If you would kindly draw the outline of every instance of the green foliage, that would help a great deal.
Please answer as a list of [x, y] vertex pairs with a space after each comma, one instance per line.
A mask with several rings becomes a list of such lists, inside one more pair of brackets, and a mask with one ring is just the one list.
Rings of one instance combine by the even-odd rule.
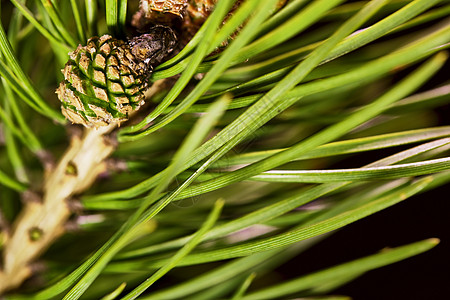
[[[59, 239], [43, 257], [48, 267], [42, 285], [11, 295], [7, 299], [114, 299], [118, 297], [148, 299], [249, 299], [296, 297], [333, 299], [333, 290], [373, 269], [399, 261], [431, 249], [439, 242], [431, 239], [388, 250], [278, 284], [261, 286], [259, 279], [338, 229], [428, 190], [447, 184], [450, 180], [450, 127], [437, 123], [435, 111], [450, 102], [449, 81], [441, 78], [450, 42], [450, 4], [437, 0], [377, 0], [346, 3], [342, 0], [291, 1], [281, 10], [274, 9], [278, 0], [247, 0], [222, 24], [235, 0], [221, 0], [198, 32], [178, 54], [156, 68], [150, 80], [154, 81], [179, 75], [172, 88], [158, 91], [149, 102], [153, 108], [143, 114], [140, 122], [117, 129], [118, 148], [112, 157], [118, 168], [109, 168], [106, 179], [99, 180], [84, 194], [79, 196], [84, 214], [75, 218], [80, 231]], [[6, 220], [11, 221], [17, 216], [21, 193], [42, 183], [45, 150], [60, 156], [67, 143], [55, 90], [62, 77], [60, 73], [69, 52], [95, 34], [124, 35], [126, 22], [136, 7], [131, 1], [88, 0], [54, 1], [30, 1], [13, 0], [2, 6], [0, 33], [0, 74], [2, 78], [0, 105], [0, 207]], [[320, 204], [312, 212], [301, 207], [314, 201]], [[162, 288], [152, 285], [162, 278], [169, 284]], [[357, 159], [364, 159], [365, 164], [356, 165]]]

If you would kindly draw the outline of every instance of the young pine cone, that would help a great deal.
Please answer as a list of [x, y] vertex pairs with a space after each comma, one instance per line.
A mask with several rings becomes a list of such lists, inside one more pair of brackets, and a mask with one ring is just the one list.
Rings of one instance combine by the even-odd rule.
[[87, 127], [96, 127], [103, 126], [113, 123], [119, 123], [128, 119], [130, 113], [140, 108], [144, 103], [144, 92], [149, 87], [148, 80], [154, 67], [161, 62], [174, 48], [176, 41], [175, 33], [169, 27], [161, 26], [155, 26], [147, 33], [131, 39], [127, 42], [105, 35], [89, 39], [86, 46], [79, 45], [77, 49], [69, 54], [69, 60], [62, 71], [65, 79], [60, 85], [56, 92], [62, 104], [62, 113], [73, 123], [81, 124]]

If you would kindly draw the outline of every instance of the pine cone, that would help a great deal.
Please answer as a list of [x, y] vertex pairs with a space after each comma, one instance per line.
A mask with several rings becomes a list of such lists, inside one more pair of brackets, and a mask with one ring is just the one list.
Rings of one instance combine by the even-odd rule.
[[152, 12], [168, 13], [176, 15], [182, 17], [184, 9], [187, 5], [187, 0], [140, 0], [140, 9], [146, 13], [146, 17], [148, 18]]
[[155, 65], [160, 63], [172, 50], [176, 41], [176, 36], [170, 28], [163, 26], [156, 26], [148, 33], [132, 39], [128, 42], [116, 39], [108, 35], [90, 38], [86, 46], [79, 45], [77, 49], [69, 54], [69, 59], [63, 71], [65, 79], [60, 85], [56, 92], [62, 104], [62, 113], [73, 123], [81, 124], [87, 127], [96, 127], [103, 126], [113, 123], [119, 123], [128, 119], [130, 113], [140, 108], [144, 103], [144, 92], [149, 87], [148, 80]]

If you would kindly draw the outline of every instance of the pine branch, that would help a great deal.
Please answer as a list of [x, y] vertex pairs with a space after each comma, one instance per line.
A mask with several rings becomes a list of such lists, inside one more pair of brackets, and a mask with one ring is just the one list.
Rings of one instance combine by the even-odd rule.
[[[42, 281], [31, 289], [19, 290], [10, 299], [92, 299], [120, 297], [213, 299], [222, 298], [260, 298], [268, 295], [310, 297], [326, 294], [370, 270], [424, 252], [437, 244], [437, 238], [392, 250], [393, 255], [382, 253], [283, 283], [270, 283], [259, 291], [260, 278], [335, 231], [417, 194], [450, 183], [450, 127], [428, 117], [449, 100], [448, 79], [442, 78], [450, 40], [449, 5], [436, 0], [393, 1], [295, 0], [192, 0], [142, 1], [138, 11], [133, 15], [129, 40], [124, 35], [127, 10], [134, 6], [126, 0], [104, 2], [102, 11], [100, 0], [36, 1], [11, 0], [17, 15], [0, 32], [0, 73], [6, 94], [0, 110], [0, 121], [5, 134], [0, 146], [0, 243], [3, 259], [0, 271], [0, 294], [12, 291], [36, 274]], [[65, 116], [71, 121], [89, 127], [71, 136], [68, 147], [62, 129], [63, 117], [54, 108], [51, 95], [57, 82], [61, 82], [57, 93]], [[170, 270], [175, 282], [162, 288], [153, 284]], [[176, 267], [189, 266], [199, 276], [178, 277]], [[42, 156], [67, 146], [56, 164]], [[158, 27], [173, 33], [170, 39], [148, 35]], [[74, 222], [82, 233], [59, 239]], [[45, 253], [47, 272], [39, 272], [40, 256]], [[145, 36], [154, 43], [152, 47], [138, 48]], [[108, 181], [93, 184], [100, 174], [107, 172]], [[17, 212], [16, 199], [22, 197], [21, 213]], [[226, 200], [217, 204], [208, 218], [208, 214], [217, 198]], [[56, 71], [44, 74], [49, 61]], [[154, 61], [153, 51], [164, 53]], [[63, 81], [58, 76], [64, 62]], [[143, 94], [152, 81], [152, 88]]]

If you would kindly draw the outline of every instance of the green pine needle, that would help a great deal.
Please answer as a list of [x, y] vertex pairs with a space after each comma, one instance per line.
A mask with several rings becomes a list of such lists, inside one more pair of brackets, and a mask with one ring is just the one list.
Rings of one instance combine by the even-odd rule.
[[[450, 126], [438, 118], [440, 109], [450, 103], [450, 91], [446, 69], [450, 44], [450, 4], [437, 0], [306, 1], [290, 0], [281, 8], [278, 0], [246, 1], [220, 0], [192, 38], [183, 38], [183, 46], [169, 59], [153, 69], [148, 83], [165, 80], [135, 116], [107, 136], [116, 149], [111, 158], [95, 167], [104, 171], [99, 179], [72, 193], [67, 203], [79, 203], [69, 222], [76, 230], [55, 240], [39, 260], [47, 266], [44, 272], [34, 274], [39, 280], [23, 289], [20, 285], [6, 299], [265, 299], [300, 297], [304, 299], [350, 299], [335, 293], [336, 289], [373, 270], [428, 251], [439, 243], [434, 238], [394, 248], [301, 276], [295, 275], [281, 282], [270, 280], [280, 267], [310, 248], [320, 250], [319, 242], [345, 226], [359, 226], [357, 221], [450, 182]], [[23, 206], [21, 199], [38, 198], [48, 175], [67, 147], [69, 133], [75, 146], [81, 135], [66, 130], [55, 90], [63, 78], [61, 72], [69, 53], [95, 35], [108, 34], [126, 40], [138, 2], [105, 0], [35, 1], [11, 0], [3, 5], [0, 34], [0, 226], [13, 228]], [[2, 230], [0, 247], [8, 247], [11, 231]], [[186, 15], [179, 22], [189, 21], [190, 26], [202, 19]], [[168, 16], [155, 12], [157, 21]]]

